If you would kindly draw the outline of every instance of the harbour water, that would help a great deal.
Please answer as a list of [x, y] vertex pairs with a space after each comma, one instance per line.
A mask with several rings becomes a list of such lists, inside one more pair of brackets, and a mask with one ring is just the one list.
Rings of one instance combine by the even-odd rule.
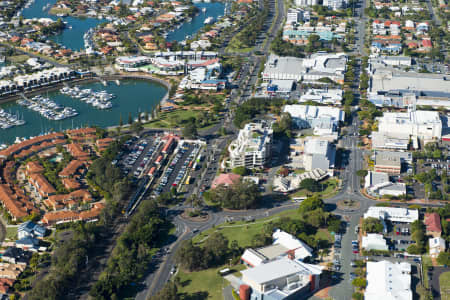
[[[199, 14], [193, 17], [191, 22], [186, 22], [176, 29], [168, 34], [167, 39], [169, 41], [183, 41], [187, 35], [191, 36], [196, 34], [204, 26], [204, 22], [208, 17], [212, 17], [216, 21], [222, 16], [224, 15], [225, 4], [222, 2], [211, 2], [209, 3], [195, 3], [194, 5], [199, 8]], [[205, 12], [201, 12], [204, 7], [206, 10]]]
[[88, 88], [94, 91], [100, 91], [104, 90], [117, 96], [111, 100], [113, 105], [111, 109], [103, 110], [96, 109], [90, 104], [63, 94], [57, 91], [43, 94], [44, 97], [48, 97], [59, 104], [76, 109], [79, 114], [77, 116], [58, 121], [50, 120], [45, 118], [38, 113], [16, 103], [16, 101], [0, 105], [0, 108], [25, 120], [27, 124], [7, 129], [0, 129], [0, 144], [7, 143], [13, 143], [17, 137], [26, 137], [35, 136], [50, 131], [56, 131], [90, 125], [96, 125], [102, 127], [118, 125], [122, 115], [123, 124], [127, 124], [129, 113], [131, 113], [133, 119], [137, 118], [139, 112], [151, 112], [153, 108], [157, 105], [167, 92], [166, 88], [158, 83], [145, 80], [122, 80], [119, 87], [115, 82], [110, 81], [106, 87], [101, 82], [82, 85], [79, 88]]
[[[75, 50], [84, 49], [84, 42], [83, 35], [91, 28], [93, 28], [105, 21], [92, 18], [77, 18], [68, 16], [63, 19], [71, 29], [67, 28], [58, 34], [51, 36], [48, 38], [70, 49]], [[58, 17], [48, 13], [52, 5], [56, 3], [56, 0], [50, 0], [46, 1], [40, 0], [35, 0], [29, 7], [24, 9], [22, 13], [24, 18], [50, 18], [54, 20], [58, 20]], [[46, 9], [42, 8], [46, 7]]]

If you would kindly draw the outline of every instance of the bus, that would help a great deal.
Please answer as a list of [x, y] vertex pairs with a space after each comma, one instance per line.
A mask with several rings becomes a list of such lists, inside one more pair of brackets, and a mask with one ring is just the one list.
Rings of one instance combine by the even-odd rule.
[[154, 165], [149, 171], [148, 174], [150, 176], [154, 176], [154, 175], [156, 168]]
[[185, 184], [188, 185], [191, 183], [191, 176], [188, 176], [186, 180]]

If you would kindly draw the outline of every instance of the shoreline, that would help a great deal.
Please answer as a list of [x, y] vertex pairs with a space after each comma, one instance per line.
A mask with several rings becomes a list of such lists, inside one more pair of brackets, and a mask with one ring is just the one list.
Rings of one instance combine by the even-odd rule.
[[[24, 95], [27, 97], [33, 96], [47, 92], [56, 91], [63, 87], [67, 83], [68, 85], [85, 84], [96, 82], [106, 81], [123, 80], [127, 79], [144, 80], [152, 81], [162, 85], [167, 89], [165, 96], [160, 100], [160, 104], [164, 104], [168, 99], [169, 94], [171, 86], [169, 82], [159, 78], [154, 77], [150, 75], [127, 75], [110, 75], [103, 77], [96, 76], [87, 78], [81, 78], [73, 80], [61, 82], [50, 86], [45, 86], [29, 91], [24, 92]], [[4, 97], [0, 97], [0, 104], [3, 104], [17, 100], [22, 98], [21, 94], [17, 94]]]

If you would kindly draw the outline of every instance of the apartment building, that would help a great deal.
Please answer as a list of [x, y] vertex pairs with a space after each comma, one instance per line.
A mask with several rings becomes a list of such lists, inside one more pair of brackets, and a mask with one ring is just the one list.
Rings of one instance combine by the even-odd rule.
[[237, 139], [230, 144], [229, 148], [231, 168], [243, 166], [249, 168], [261, 168], [268, 164], [271, 157], [271, 150], [273, 135], [273, 131], [270, 124], [263, 122], [258, 123], [247, 123], [244, 128], [240, 130]]

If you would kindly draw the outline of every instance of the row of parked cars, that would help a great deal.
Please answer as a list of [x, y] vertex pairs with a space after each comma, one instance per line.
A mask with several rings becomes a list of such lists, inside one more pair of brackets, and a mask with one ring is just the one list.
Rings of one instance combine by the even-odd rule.
[[148, 141], [144, 139], [145, 140], [142, 140], [138, 143], [133, 146], [131, 145], [133, 144], [126, 144], [130, 141], [125, 142], [127, 143], [125, 144], [132, 148], [126, 157], [123, 161], [123, 165], [125, 174], [129, 174], [128, 173], [133, 167], [136, 162], [141, 155], [148, 143]]
[[152, 156], [158, 148], [160, 144], [160, 140], [158, 137], [155, 141], [155, 143], [146, 153], [142, 161], [134, 173], [135, 178], [139, 177], [146, 168], [146, 166], [149, 162]]
[[[184, 154], [185, 153], [189, 150], [189, 145], [187, 144], [179, 144], [178, 146], [178, 150], [176, 154], [172, 160], [170, 164], [164, 173], [163, 173], [159, 186], [155, 189], [154, 194], [157, 196], [162, 193], [164, 187], [168, 184], [169, 180], [170, 177], [176, 166], [179, 162]], [[184, 175], [185, 172], [189, 163], [189, 158], [183, 162], [183, 165], [177, 176], [175, 180], [172, 184], [172, 186], [177, 186]]]

